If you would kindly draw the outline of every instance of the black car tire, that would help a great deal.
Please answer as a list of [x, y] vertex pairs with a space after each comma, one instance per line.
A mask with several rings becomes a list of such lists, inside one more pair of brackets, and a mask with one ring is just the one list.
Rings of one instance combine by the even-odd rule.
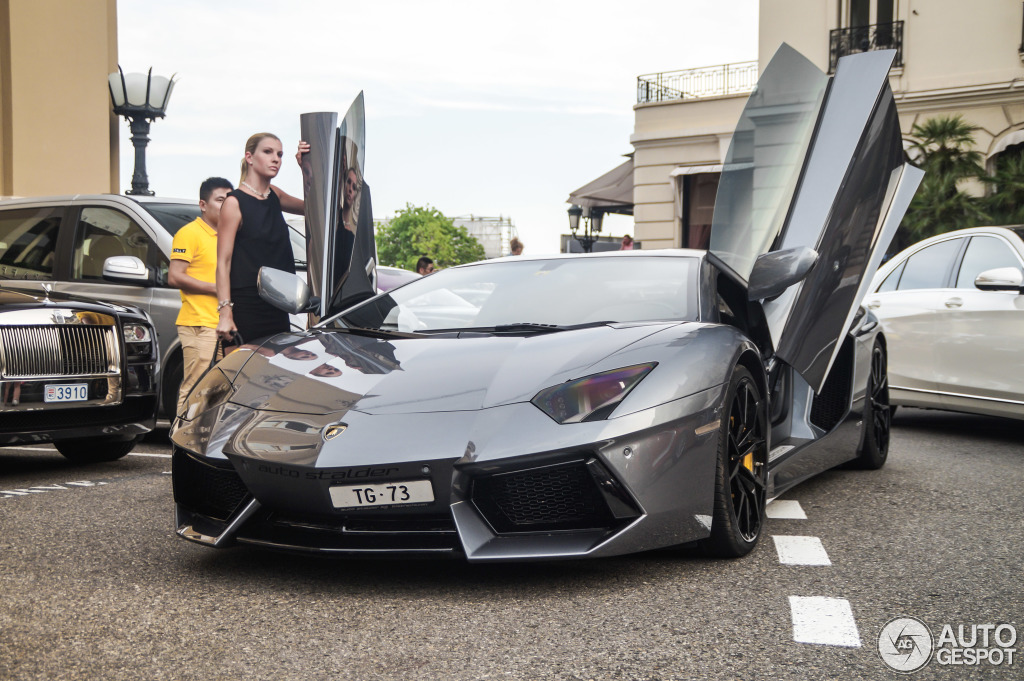
[[867, 384], [863, 413], [864, 435], [856, 457], [851, 463], [852, 467], [870, 470], [880, 469], [886, 463], [889, 446], [891, 429], [892, 408], [889, 401], [886, 352], [881, 342], [876, 340], [872, 350], [870, 372]]
[[93, 463], [111, 461], [122, 458], [131, 452], [142, 436], [131, 436], [126, 439], [125, 437], [110, 436], [108, 437], [100, 437], [82, 438], [74, 440], [58, 441], [54, 443], [58, 451], [66, 458], [77, 463]]
[[714, 509], [710, 536], [702, 542], [703, 551], [711, 556], [728, 558], [746, 555], [756, 546], [764, 525], [767, 496], [767, 463], [768, 451], [767, 428], [767, 407], [753, 375], [745, 367], [737, 366], [733, 371], [723, 408], [715, 482]]
[[168, 365], [163, 374], [161, 389], [161, 399], [162, 403], [160, 411], [163, 417], [171, 421], [175, 420], [180, 388], [183, 380], [183, 357], [180, 349], [173, 353], [168, 361]]

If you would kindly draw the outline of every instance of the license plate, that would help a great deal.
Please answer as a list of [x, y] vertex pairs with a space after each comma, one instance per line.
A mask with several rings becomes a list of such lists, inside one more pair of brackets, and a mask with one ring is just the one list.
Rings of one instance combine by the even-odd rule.
[[336, 486], [329, 488], [333, 506], [339, 509], [389, 506], [430, 502], [434, 500], [431, 480], [416, 480], [414, 481], [392, 482], [373, 484]]
[[75, 384], [45, 384], [44, 402], [48, 403], [55, 402], [71, 402], [86, 401], [88, 398], [88, 383], [77, 383]]

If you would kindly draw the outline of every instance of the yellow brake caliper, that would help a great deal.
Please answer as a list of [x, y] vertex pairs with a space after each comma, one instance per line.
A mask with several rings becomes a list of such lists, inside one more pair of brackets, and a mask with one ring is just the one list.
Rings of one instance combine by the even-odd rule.
[[754, 456], [752, 451], [743, 457], [741, 461], [741, 465], [745, 468], [752, 473], [754, 472]]

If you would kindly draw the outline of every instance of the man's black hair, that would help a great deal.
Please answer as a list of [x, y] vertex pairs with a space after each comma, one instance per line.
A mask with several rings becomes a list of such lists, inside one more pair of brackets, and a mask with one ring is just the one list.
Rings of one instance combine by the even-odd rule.
[[223, 188], [230, 191], [234, 189], [231, 183], [227, 179], [220, 177], [211, 177], [202, 182], [200, 188], [199, 197], [201, 201], [209, 201], [214, 189]]
[[419, 270], [425, 268], [426, 266], [435, 263], [432, 259], [426, 256], [419, 257], [416, 267], [417, 274]]

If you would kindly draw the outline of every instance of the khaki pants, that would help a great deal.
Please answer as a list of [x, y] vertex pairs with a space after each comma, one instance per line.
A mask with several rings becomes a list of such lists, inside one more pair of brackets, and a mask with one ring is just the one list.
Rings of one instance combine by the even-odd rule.
[[183, 378], [179, 393], [177, 408], [177, 415], [183, 412], [186, 398], [194, 385], [210, 365], [216, 348], [217, 336], [215, 328], [192, 326], [176, 326], [182, 347], [183, 363]]

